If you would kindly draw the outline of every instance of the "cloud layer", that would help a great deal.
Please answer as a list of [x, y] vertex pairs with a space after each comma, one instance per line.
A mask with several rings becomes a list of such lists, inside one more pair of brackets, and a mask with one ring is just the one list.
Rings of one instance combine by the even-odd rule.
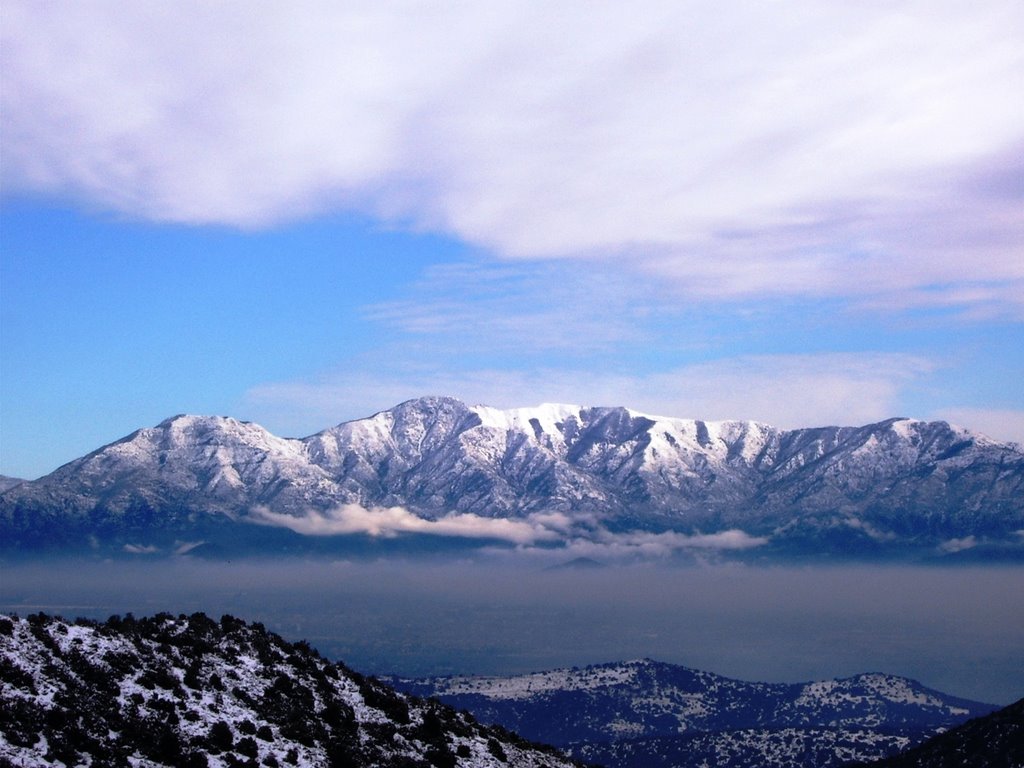
[[[363, 534], [375, 537], [391, 538], [404, 534], [415, 534], [473, 539], [483, 542], [502, 541], [528, 549], [538, 545], [552, 545], [577, 555], [664, 557], [680, 551], [707, 552], [748, 549], [764, 545], [769, 539], [751, 536], [740, 530], [728, 530], [710, 534], [669, 532], [656, 533], [639, 531], [613, 533], [589, 520], [574, 520], [561, 513], [538, 513], [522, 519], [488, 518], [468, 513], [454, 513], [435, 519], [426, 519], [402, 507], [366, 508], [351, 503], [323, 512], [311, 510], [302, 515], [276, 513], [264, 507], [252, 509], [247, 519], [254, 524], [285, 528], [306, 536], [331, 536]], [[132, 552], [150, 551], [136, 548]]]
[[5, 189], [76, 197], [93, 206], [160, 221], [257, 227], [334, 210], [356, 211], [402, 226], [444, 233], [510, 258], [619, 257], [698, 296], [857, 295], [882, 305], [937, 305], [1019, 317], [1024, 301], [1022, 151], [1024, 130], [1018, 99], [1024, 88], [1024, 8], [1012, 0], [977, 3], [906, 1], [897, 3], [649, 4], [642, 13], [621, 4], [563, 3], [292, 5], [105, 3], [101, 4], [9, 2], [4, 6], [2, 119]]
[[310, 536], [328, 536], [358, 533], [388, 538], [405, 533], [411, 533], [477, 539], [495, 539], [520, 544], [532, 544], [556, 539], [560, 535], [537, 521], [482, 517], [469, 513], [452, 514], [436, 519], [426, 519], [400, 507], [378, 508], [369, 509], [356, 505], [344, 505], [322, 513], [312, 510], [301, 516], [276, 513], [266, 508], [259, 507], [251, 511], [248, 519], [254, 523], [287, 528], [299, 534]]

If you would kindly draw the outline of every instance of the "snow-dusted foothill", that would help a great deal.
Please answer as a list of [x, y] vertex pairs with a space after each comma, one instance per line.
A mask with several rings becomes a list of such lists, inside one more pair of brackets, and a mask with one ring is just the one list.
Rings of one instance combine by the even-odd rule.
[[280, 439], [258, 425], [221, 417], [178, 416], [134, 433], [31, 482], [21, 483], [0, 494], [0, 530], [8, 549], [87, 547], [140, 553], [223, 548], [282, 551], [335, 545], [354, 534], [381, 540], [419, 537], [567, 549], [574, 555], [690, 552], [767, 558], [783, 556], [1024, 559], [1024, 450], [945, 423], [896, 418], [864, 426], [782, 430], [752, 421], [711, 422], [646, 415], [629, 409], [553, 405], [507, 410], [468, 405], [451, 398], [424, 398], [300, 439]]
[[113, 617], [105, 623], [64, 620], [36, 613], [26, 618], [0, 617], [0, 765], [113, 766], [152, 768], [159, 766], [230, 766], [384, 768], [568, 768], [572, 763], [553, 749], [532, 744], [503, 729], [481, 726], [469, 715], [436, 702], [416, 699], [321, 657], [305, 643], [290, 644], [259, 626], [227, 615], [216, 621], [201, 614], [176, 616], [161, 614], [151, 618]]
[[712, 765], [722, 768], [757, 765], [766, 768], [829, 768], [857, 760], [875, 759], [903, 750], [938, 732], [992, 711], [995, 707], [942, 694], [907, 678], [875, 673], [842, 679], [795, 684], [751, 683], [648, 659], [504, 677], [457, 676], [420, 679], [389, 679], [398, 689], [436, 698], [472, 712], [482, 722], [502, 724], [526, 736], [563, 747], [571, 756], [615, 768], [646, 766], [653, 768]]
[[865, 768], [869, 765], [879, 768], [975, 768], [1019, 768], [1024, 765], [1024, 698], [1010, 705], [986, 716], [973, 719], [957, 727], [933, 737], [920, 745], [885, 759], [867, 764], [857, 764], [848, 768]]

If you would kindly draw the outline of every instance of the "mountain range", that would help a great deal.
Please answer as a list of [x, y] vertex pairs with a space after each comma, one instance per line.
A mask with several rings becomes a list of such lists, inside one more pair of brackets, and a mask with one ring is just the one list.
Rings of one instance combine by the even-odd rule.
[[100, 448], [39, 479], [19, 483], [0, 493], [0, 534], [8, 551], [78, 548], [151, 552], [285, 551], [355, 545], [365, 541], [482, 543], [569, 549], [590, 556], [642, 547], [707, 556], [859, 558], [863, 557], [1024, 559], [1024, 449], [949, 424], [895, 418], [863, 426], [781, 430], [758, 422], [690, 420], [647, 415], [622, 407], [593, 408], [563, 405], [501, 410], [434, 396], [409, 401], [370, 417], [344, 423], [303, 439], [280, 438], [258, 425], [224, 417], [176, 416]]
[[990, 713], [996, 707], [945, 695], [903, 677], [874, 673], [844, 679], [795, 684], [749, 683], [649, 659], [504, 677], [439, 677], [423, 679], [385, 678], [395, 688], [424, 697], [434, 697], [454, 707], [471, 711], [479, 721], [504, 725], [529, 739], [557, 745], [573, 757], [613, 768], [668, 768], [707, 765], [729, 768], [754, 765], [776, 768], [825, 768], [884, 757], [903, 750], [968, 719]]

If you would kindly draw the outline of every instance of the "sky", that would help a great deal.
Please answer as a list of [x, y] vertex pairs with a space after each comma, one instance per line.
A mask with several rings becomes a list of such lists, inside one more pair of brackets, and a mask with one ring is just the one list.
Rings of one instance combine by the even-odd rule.
[[283, 436], [303, 436], [418, 396], [443, 394], [503, 408], [553, 402], [628, 406], [647, 413], [702, 419], [755, 419], [782, 427], [862, 424], [892, 416], [947, 420], [1008, 441], [1024, 442], [1024, 7], [1018, 0], [887, 2], [448, 3], [8, 2], [0, 6], [0, 473], [32, 479], [134, 430], [179, 413], [218, 414], [254, 421]]

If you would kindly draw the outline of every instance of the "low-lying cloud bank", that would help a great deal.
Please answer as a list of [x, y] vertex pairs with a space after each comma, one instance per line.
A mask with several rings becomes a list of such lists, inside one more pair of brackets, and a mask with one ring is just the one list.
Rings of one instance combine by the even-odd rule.
[[739, 529], [731, 529], [709, 534], [700, 533], [688, 534], [676, 532], [653, 533], [638, 531], [614, 534], [606, 531], [593, 542], [583, 539], [572, 542], [574, 548], [584, 550], [591, 546], [595, 551], [601, 550], [613, 553], [618, 550], [624, 553], [631, 551], [653, 555], [666, 555], [678, 550], [743, 550], [762, 546], [768, 543], [769, 539], [765, 537], [754, 537]]
[[393, 537], [402, 533], [411, 533], [479, 539], [496, 539], [519, 544], [532, 544], [542, 541], [555, 541], [561, 536], [558, 532], [545, 527], [541, 519], [512, 520], [503, 518], [487, 518], [468, 513], [450, 514], [434, 520], [420, 517], [402, 507], [366, 508], [352, 504], [336, 507], [325, 512], [309, 510], [302, 517], [278, 513], [260, 506], [250, 512], [249, 520], [258, 524], [287, 528], [299, 534], [311, 536], [326, 536], [352, 534], [365, 534], [376, 537]]
[[520, 520], [484, 517], [469, 513], [452, 513], [436, 519], [423, 518], [402, 507], [369, 508], [349, 503], [323, 512], [308, 509], [302, 516], [274, 512], [264, 507], [255, 507], [246, 518], [254, 524], [285, 528], [305, 536], [332, 536], [360, 534], [391, 539], [401, 534], [418, 534], [506, 542], [525, 549], [540, 545], [561, 545], [565, 550], [580, 554], [664, 556], [682, 550], [744, 550], [768, 544], [768, 538], [752, 536], [741, 530], [733, 529], [713, 533], [647, 532], [642, 531], [612, 532], [590, 520], [574, 520], [561, 513], [537, 513]]

